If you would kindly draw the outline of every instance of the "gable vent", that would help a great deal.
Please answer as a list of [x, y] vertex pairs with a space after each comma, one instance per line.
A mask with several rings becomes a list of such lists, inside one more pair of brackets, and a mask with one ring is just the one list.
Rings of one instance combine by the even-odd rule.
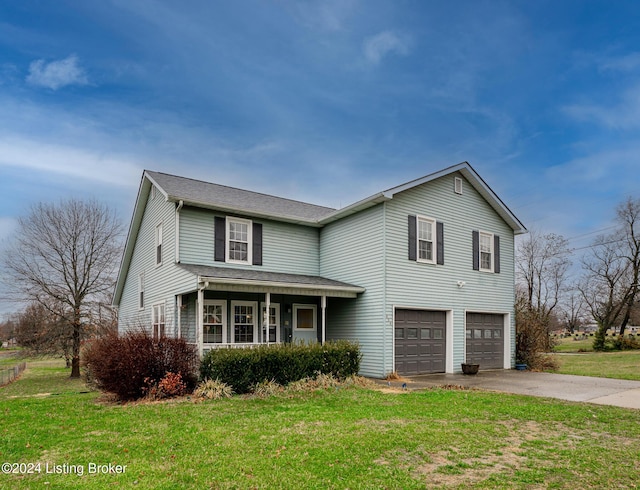
[[454, 180], [454, 192], [457, 194], [461, 194], [463, 193], [462, 188], [463, 190], [462, 185], [463, 183], [461, 178], [457, 177], [455, 177]]

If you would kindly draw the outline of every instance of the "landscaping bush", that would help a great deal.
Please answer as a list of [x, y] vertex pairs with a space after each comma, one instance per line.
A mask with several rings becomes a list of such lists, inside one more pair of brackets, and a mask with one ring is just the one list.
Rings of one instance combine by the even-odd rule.
[[232, 388], [228, 385], [218, 380], [207, 379], [207, 380], [201, 382], [194, 391], [194, 396], [198, 398], [216, 400], [223, 398], [231, 398], [233, 394]]
[[176, 374], [168, 371], [166, 374], [159, 382], [153, 379], [145, 378], [146, 387], [144, 388], [145, 396], [151, 400], [157, 400], [182, 396], [186, 394], [187, 390], [187, 387], [182, 378], [181, 374]]
[[255, 348], [243, 349], [215, 349], [208, 352], [201, 361], [200, 376], [202, 380], [217, 379], [233, 387], [235, 393], [249, 393], [259, 384], [268, 381], [284, 386], [294, 381], [315, 376], [319, 373], [333, 375], [341, 379], [358, 373], [360, 365], [361, 355], [357, 344], [345, 341], [339, 341], [322, 344], [308, 344], [300, 343], [269, 345], [262, 345]]
[[132, 400], [148, 396], [166, 397], [192, 392], [198, 380], [197, 374], [198, 356], [194, 346], [187, 344], [185, 340], [165, 337], [154, 339], [147, 331], [133, 331], [120, 336], [112, 334], [99, 338], [88, 345], [84, 354], [84, 361], [88, 382], [93, 384], [101, 390], [115, 394], [120, 400]]
[[628, 337], [620, 336], [615, 337], [610, 340], [607, 340], [607, 346], [612, 350], [633, 350], [640, 349], [640, 343], [631, 333]]

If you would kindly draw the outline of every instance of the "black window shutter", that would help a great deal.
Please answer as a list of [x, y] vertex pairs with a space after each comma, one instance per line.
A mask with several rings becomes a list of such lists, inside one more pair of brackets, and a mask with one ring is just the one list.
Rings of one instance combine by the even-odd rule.
[[408, 215], [408, 256], [409, 260], [416, 261], [417, 259], [417, 220], [415, 215]]
[[500, 240], [498, 235], [494, 235], [494, 272], [496, 273], [500, 273]]
[[262, 224], [258, 223], [253, 223], [252, 236], [253, 243], [252, 246], [252, 261], [253, 265], [262, 265]]
[[479, 232], [474, 230], [472, 233], [472, 243], [473, 263], [473, 270], [479, 270]]
[[214, 219], [214, 249], [215, 247], [214, 256], [214, 261], [225, 262], [226, 258], [225, 250], [226, 244], [226, 219], [223, 217], [217, 217], [217, 215]]
[[444, 265], [444, 237], [443, 222], [436, 222], [436, 238], [437, 260], [437, 265]]

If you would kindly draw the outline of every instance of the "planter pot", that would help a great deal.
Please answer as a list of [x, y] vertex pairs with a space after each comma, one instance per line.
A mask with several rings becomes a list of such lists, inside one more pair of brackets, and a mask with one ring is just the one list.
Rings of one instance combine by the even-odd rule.
[[463, 374], [468, 375], [476, 375], [479, 369], [479, 364], [475, 364], [463, 363], [461, 365], [463, 373]]
[[527, 368], [527, 364], [525, 363], [516, 363], [515, 365], [515, 369], [518, 370], [526, 370]]

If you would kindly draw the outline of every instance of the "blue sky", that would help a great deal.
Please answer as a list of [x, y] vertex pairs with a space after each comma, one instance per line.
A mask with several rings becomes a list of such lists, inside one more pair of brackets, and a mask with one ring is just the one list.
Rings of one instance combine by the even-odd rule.
[[71, 197], [96, 198], [114, 207], [127, 227], [143, 169], [162, 171], [335, 207], [344, 206], [379, 191], [463, 161], [469, 161], [527, 227], [564, 234], [576, 249], [588, 245], [597, 232], [610, 226], [616, 204], [640, 190], [640, 3], [633, 1], [387, 1], [365, 0], [295, 1], [150, 1], [144, 0], [58, 1], [25, 0], [0, 2], [0, 242], [10, 236], [17, 218], [33, 203]]

